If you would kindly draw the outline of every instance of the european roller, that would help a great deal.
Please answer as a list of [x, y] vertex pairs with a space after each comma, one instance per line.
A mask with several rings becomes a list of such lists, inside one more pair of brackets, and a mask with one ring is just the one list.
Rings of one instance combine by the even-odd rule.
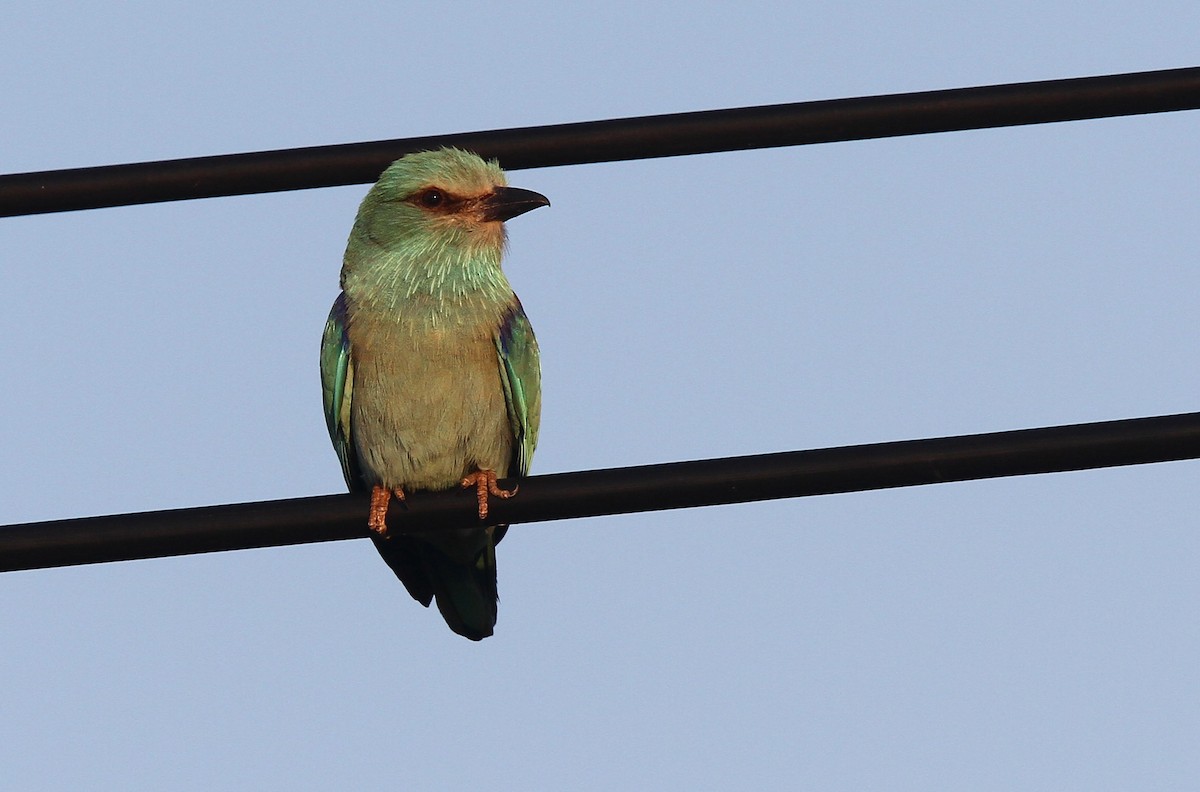
[[[540, 369], [538, 348], [530, 324], [500, 265], [506, 240], [505, 221], [549, 203], [540, 193], [509, 186], [498, 164], [461, 150], [446, 148], [407, 155], [388, 167], [361, 203], [344, 256], [340, 289], [323, 333], [320, 363], [327, 426], [349, 490], [372, 492], [368, 523], [376, 548], [413, 597], [427, 608], [433, 599], [452, 631], [476, 641], [492, 634], [497, 615], [496, 546], [507, 527], [486, 525], [489, 497], [509, 498], [517, 491], [500, 489], [496, 479], [526, 475], [537, 442], [540, 414]], [[389, 536], [385, 519], [390, 499], [421, 490], [444, 490], [460, 486], [475, 489], [480, 527]]]

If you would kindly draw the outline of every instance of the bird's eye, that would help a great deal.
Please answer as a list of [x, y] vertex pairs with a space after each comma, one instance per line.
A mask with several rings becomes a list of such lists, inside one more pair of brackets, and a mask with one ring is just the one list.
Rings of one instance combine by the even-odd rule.
[[445, 197], [443, 193], [436, 189], [428, 189], [421, 193], [419, 200], [422, 205], [428, 208], [436, 208], [441, 206], [445, 202]]

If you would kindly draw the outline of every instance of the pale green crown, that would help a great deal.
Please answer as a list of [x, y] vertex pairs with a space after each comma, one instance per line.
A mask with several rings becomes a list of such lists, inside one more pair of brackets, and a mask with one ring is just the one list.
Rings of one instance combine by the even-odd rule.
[[367, 196], [368, 201], [374, 193], [384, 199], [408, 196], [424, 187], [435, 184], [465, 195], [480, 194], [489, 191], [498, 186], [507, 186], [506, 176], [495, 160], [485, 161], [474, 153], [448, 147], [432, 151], [426, 151], [409, 154], [393, 163], [384, 171]]

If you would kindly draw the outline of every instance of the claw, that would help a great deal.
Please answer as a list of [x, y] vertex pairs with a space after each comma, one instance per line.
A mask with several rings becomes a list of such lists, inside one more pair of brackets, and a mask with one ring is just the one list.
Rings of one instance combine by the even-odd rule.
[[371, 531], [385, 538], [388, 534], [386, 518], [390, 500], [393, 495], [402, 502], [406, 500], [403, 490], [399, 487], [392, 491], [380, 485], [375, 485], [372, 490], [368, 526]]
[[482, 469], [468, 475], [461, 481], [462, 488], [475, 487], [478, 504], [478, 514], [480, 520], [486, 520], [488, 513], [488, 494], [504, 499], [510, 498], [517, 493], [518, 487], [508, 490], [500, 488], [497, 483], [497, 476], [494, 470], [486, 470]]

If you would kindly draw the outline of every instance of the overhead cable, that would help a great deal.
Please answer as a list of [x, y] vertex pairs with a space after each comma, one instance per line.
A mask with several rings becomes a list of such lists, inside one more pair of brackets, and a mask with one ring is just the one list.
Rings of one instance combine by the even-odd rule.
[[[515, 498], [493, 501], [490, 514], [496, 522], [510, 524], [735, 503], [1188, 459], [1200, 457], [1200, 413], [1184, 414], [949, 437], [536, 476], [521, 480]], [[347, 494], [0, 526], [0, 571], [7, 571], [367, 537], [368, 495]], [[475, 494], [463, 491], [410, 494], [406, 505], [394, 505], [389, 514], [389, 529], [398, 532], [477, 526]]]
[[409, 152], [451, 145], [496, 158], [508, 170], [685, 155], [1165, 112], [1200, 108], [1200, 67], [1178, 69], [650, 116], [147, 162], [0, 176], [0, 217], [313, 188], [373, 182], [389, 163]]

